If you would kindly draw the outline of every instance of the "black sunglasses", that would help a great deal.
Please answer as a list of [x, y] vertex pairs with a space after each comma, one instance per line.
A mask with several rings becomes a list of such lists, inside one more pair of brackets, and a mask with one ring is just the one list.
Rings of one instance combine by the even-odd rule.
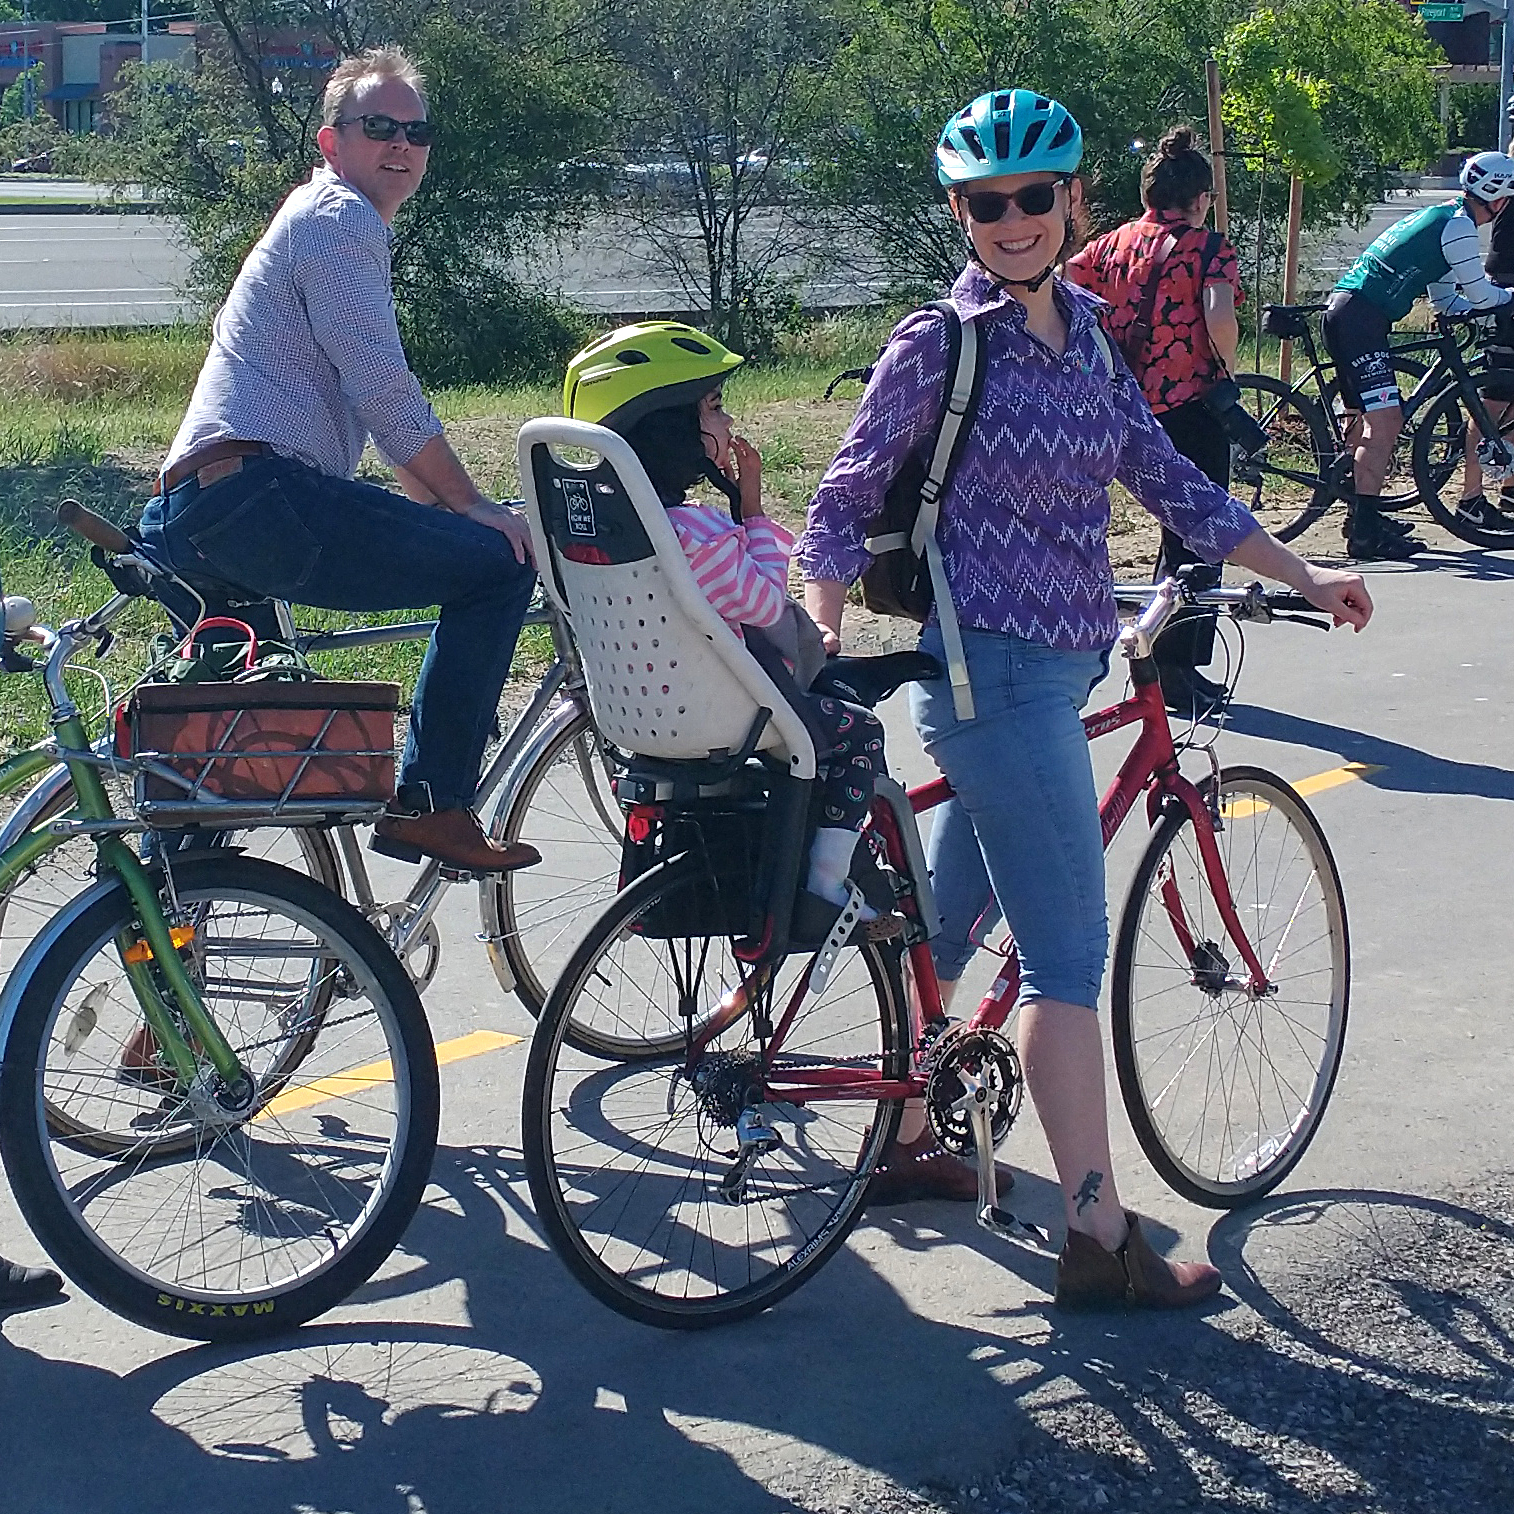
[[362, 126], [364, 136], [370, 140], [385, 142], [392, 140], [402, 131], [410, 145], [425, 148], [433, 144], [435, 137], [435, 126], [432, 121], [424, 119], [402, 121], [384, 114], [367, 114], [341, 120], [334, 123], [338, 126], [357, 124]]
[[1025, 216], [1041, 216], [1051, 212], [1056, 202], [1056, 188], [1067, 181], [1064, 177], [1053, 181], [1028, 185], [1012, 193], [985, 191], [969, 191], [963, 195], [972, 219], [980, 224], [993, 224], [1003, 218], [1012, 201]]

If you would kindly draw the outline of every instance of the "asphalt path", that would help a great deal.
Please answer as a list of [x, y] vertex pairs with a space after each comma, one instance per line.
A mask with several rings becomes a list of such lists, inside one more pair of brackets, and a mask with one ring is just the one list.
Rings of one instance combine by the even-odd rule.
[[[189, 270], [189, 254], [169, 219], [137, 214], [6, 214], [0, 202], [0, 328], [161, 324], [191, 316], [193, 306], [181, 295]], [[679, 283], [645, 245], [613, 226], [596, 225], [579, 237], [535, 255], [522, 274], [546, 288], [560, 289], [573, 302], [607, 313], [682, 309], [697, 301], [697, 294]], [[1361, 230], [1345, 230], [1305, 246], [1307, 262], [1320, 269], [1315, 282], [1330, 284], [1368, 241], [1409, 210], [1445, 198], [1445, 191], [1420, 190], [1399, 194], [1373, 209]], [[872, 299], [887, 280], [814, 277], [805, 285], [807, 303], [841, 307]], [[59, 194], [66, 186], [47, 184], [36, 187]]]
[[[322, 1321], [254, 1351], [188, 1346], [121, 1323], [76, 1292], [57, 1306], [0, 1320], [0, 1455], [8, 1514], [335, 1510], [721, 1511], [1197, 1507], [1508, 1510], [1513, 1376], [1514, 1231], [1464, 1196], [1514, 1170], [1509, 991], [1514, 860], [1514, 724], [1508, 656], [1514, 561], [1454, 550], [1371, 573], [1379, 611], [1367, 634], [1253, 627], [1222, 757], [1304, 780], [1358, 763], [1374, 771], [1321, 789], [1312, 800], [1344, 876], [1355, 960], [1346, 1063], [1319, 1138], [1281, 1191], [1257, 1209], [1227, 1218], [1180, 1202], [1145, 1165], [1114, 1096], [1115, 1161], [1124, 1202], [1153, 1217], [1162, 1246], [1221, 1264], [1227, 1295], [1199, 1316], [1069, 1319], [1051, 1310], [1052, 1264], [978, 1232], [967, 1207], [925, 1204], [872, 1213], [818, 1278], [764, 1317], [725, 1331], [671, 1336], [625, 1322], [580, 1291], [538, 1237], [521, 1169], [517, 1100], [526, 1047], [519, 1041], [445, 1067], [442, 1143], [426, 1203], [380, 1278]], [[528, 1037], [530, 1019], [498, 990], [477, 941], [472, 896], [456, 889], [443, 908], [444, 960], [426, 999], [438, 1041], [482, 1030]], [[1044, 1143], [1028, 1108], [1003, 1153], [1021, 1170], [1013, 1207], [1060, 1235], [1059, 1204]], [[1447, 1214], [1460, 1226], [1415, 1287], [1383, 1292], [1384, 1330], [1363, 1301]], [[884, 710], [894, 771], [918, 779], [927, 771], [899, 698]], [[1138, 815], [1111, 852], [1108, 890], [1116, 912], [1142, 841]], [[0, 1189], [0, 1250], [41, 1259]], [[1484, 1276], [1495, 1294], [1480, 1311], [1454, 1302]], [[1102, 777], [1125, 751], [1118, 735], [1095, 747]], [[1119, 695], [1119, 668], [1096, 697]]]

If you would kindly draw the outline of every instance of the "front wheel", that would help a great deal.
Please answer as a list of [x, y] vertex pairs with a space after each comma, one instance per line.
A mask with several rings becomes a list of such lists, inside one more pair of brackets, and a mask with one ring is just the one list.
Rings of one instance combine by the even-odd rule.
[[1323, 1117], [1343, 1055], [1351, 961], [1343, 895], [1331, 850], [1315, 817], [1295, 790], [1277, 775], [1246, 766], [1220, 773], [1217, 848], [1240, 921], [1269, 984], [1263, 995], [1251, 991], [1248, 972], [1219, 914], [1189, 811], [1176, 805], [1158, 821], [1133, 880], [1121, 918], [1113, 965], [1111, 1029], [1123, 1101], [1143, 1150], [1167, 1184], [1194, 1203], [1228, 1209], [1258, 1199], [1282, 1182], [1305, 1153]]
[[[1445, 529], [1469, 544], [1496, 550], [1514, 547], [1514, 515], [1500, 508], [1498, 503], [1471, 519], [1458, 509], [1459, 498], [1447, 505], [1441, 493], [1459, 475], [1463, 464], [1468, 427], [1459, 390], [1453, 387], [1443, 394], [1416, 429], [1413, 444], [1413, 466], [1418, 487], [1431, 516]], [[1514, 409], [1490, 400], [1487, 404], [1495, 419], [1501, 409], [1505, 412], [1500, 424], [1504, 444], [1514, 446]]]
[[[210, 854], [176, 861], [165, 913], [186, 934], [181, 955], [207, 1009], [252, 1079], [251, 1098], [234, 1100], [207, 1064], [187, 1086], [163, 1063], [142, 1068], [124, 1057], [143, 1019], [121, 952], [141, 952], [141, 931], [124, 887], [105, 887], [81, 906], [38, 960], [21, 990], [0, 1070], [0, 1150], [12, 1189], [29, 1225], [62, 1271], [108, 1308], [149, 1328], [199, 1339], [242, 1340], [287, 1330], [334, 1306], [378, 1269], [418, 1207], [434, 1152], [439, 1106], [435, 1056], [421, 1004], [409, 979], [377, 933], [350, 906], [304, 875], [254, 859]], [[306, 1043], [295, 1081], [282, 1059], [292, 1037]], [[94, 1132], [88, 1142], [69, 1137], [67, 1127]], [[166, 981], [147, 969], [170, 1004]]]
[[1232, 493], [1247, 503], [1262, 526], [1281, 541], [1291, 541], [1326, 513], [1335, 496], [1325, 481], [1336, 451], [1324, 414], [1315, 400], [1268, 374], [1239, 374], [1235, 379], [1242, 392], [1241, 403], [1266, 431], [1270, 441], [1259, 459], [1236, 459], [1233, 465]]

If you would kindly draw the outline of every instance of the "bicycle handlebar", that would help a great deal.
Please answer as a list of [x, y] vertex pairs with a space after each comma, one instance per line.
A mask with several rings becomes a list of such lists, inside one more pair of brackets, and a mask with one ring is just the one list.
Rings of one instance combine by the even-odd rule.
[[130, 538], [113, 523], [92, 511], [75, 499], [66, 499], [58, 505], [56, 516], [58, 523], [114, 556], [129, 553], [135, 547]]

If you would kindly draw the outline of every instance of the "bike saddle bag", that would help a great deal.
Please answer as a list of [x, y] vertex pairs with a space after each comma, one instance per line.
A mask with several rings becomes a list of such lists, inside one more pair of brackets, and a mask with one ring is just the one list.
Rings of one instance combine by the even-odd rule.
[[1264, 308], [1263, 329], [1268, 335], [1285, 340], [1303, 339], [1308, 333], [1307, 319], [1297, 306], [1272, 304]]

